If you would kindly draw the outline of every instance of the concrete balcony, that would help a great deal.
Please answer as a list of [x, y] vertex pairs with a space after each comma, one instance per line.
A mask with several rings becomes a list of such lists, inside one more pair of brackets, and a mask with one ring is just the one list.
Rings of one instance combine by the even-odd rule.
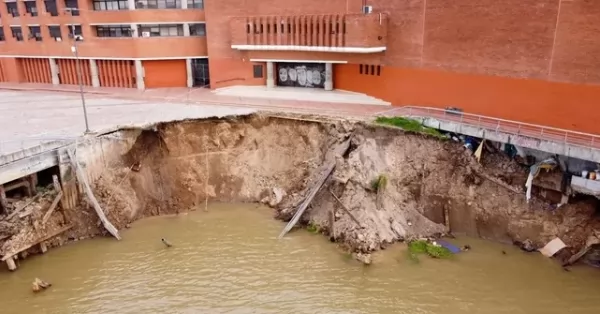
[[387, 34], [387, 14], [336, 14], [334, 15], [309, 15], [287, 16], [260, 16], [234, 17], [230, 19], [231, 48], [238, 50], [278, 51], [309, 51], [347, 53], [378, 53], [386, 50]]

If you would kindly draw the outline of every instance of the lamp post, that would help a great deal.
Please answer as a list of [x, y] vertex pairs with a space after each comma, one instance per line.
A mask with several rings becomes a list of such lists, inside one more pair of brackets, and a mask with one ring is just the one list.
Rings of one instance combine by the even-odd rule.
[[[73, 53], [76, 60], [76, 67], [78, 82], [80, 93], [83, 110], [85, 122], [85, 133], [90, 133], [89, 125], [88, 120], [85, 99], [83, 87], [83, 81], [81, 65], [80, 60], [78, 53], [78, 42], [75, 33], [75, 21], [73, 17], [71, 25], [71, 33], [73, 37], [73, 46], [71, 46], [71, 50]], [[73, 13], [75, 11], [79, 11], [79, 8], [65, 8], [64, 10], [69, 13], [74, 17]]]

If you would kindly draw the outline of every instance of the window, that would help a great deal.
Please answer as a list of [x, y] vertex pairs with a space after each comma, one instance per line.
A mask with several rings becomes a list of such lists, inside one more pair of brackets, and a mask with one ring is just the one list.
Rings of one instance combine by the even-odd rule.
[[56, 25], [52, 25], [54, 26], [48, 26], [50, 37], [54, 38], [55, 40], [58, 38], [62, 39], [61, 29], [60, 26]]
[[81, 41], [82, 39], [82, 30], [81, 25], [67, 25], [68, 27], [69, 38], [74, 38], [74, 36], [77, 41]]
[[11, 31], [13, 38], [14, 38], [18, 41], [23, 41], [23, 35], [21, 27], [13, 26], [11, 26]]
[[45, 0], [44, 3], [46, 12], [50, 13], [51, 16], [58, 16], [58, 12], [56, 2], [56, 0]]
[[204, 7], [204, 0], [187, 0], [188, 9], [193, 9], [191, 8], [199, 9], [203, 9]]
[[5, 37], [4, 31], [3, 27], [0, 27], [0, 41], [5, 41], [6, 38]]
[[160, 37], [179, 36], [183, 36], [183, 24], [161, 24], [159, 25], [139, 25], [138, 32], [142, 37]]
[[65, 0], [65, 8], [76, 9], [78, 10], [71, 10], [70, 13], [73, 16], [79, 16], [80, 14], [80, 12], [78, 8], [78, 0]]
[[201, 23], [197, 24], [189, 24], [190, 36], [206, 36], [206, 28], [204, 23]]
[[263, 78], [263, 66], [261, 65], [254, 65], [253, 68], [253, 77], [256, 78]]
[[108, 26], [98, 26], [96, 27], [96, 31], [97, 37], [132, 37], [132, 30], [130, 25], [112, 25]]
[[17, 2], [7, 2], [6, 5], [8, 13], [10, 14], [14, 17], [18, 17], [19, 16], [18, 5], [17, 7]]
[[93, 6], [94, 10], [100, 11], [113, 10], [127, 10], [128, 8], [128, 1], [126, 0], [93, 0]]
[[137, 0], [136, 3], [136, 8], [139, 9], [180, 9], [181, 7], [181, 0]]
[[359, 72], [360, 74], [371, 75], [375, 75], [380, 76], [381, 74], [381, 67], [380, 65], [374, 66], [376, 65], [366, 65], [360, 64], [359, 67]]
[[32, 16], [38, 16], [38, 12], [37, 8], [36, 3], [35, 1], [26, 1], [25, 3], [24, 1], [26, 12], [28, 13]]
[[29, 26], [29, 34], [28, 39], [35, 39], [35, 41], [42, 41], [41, 30], [40, 26]]

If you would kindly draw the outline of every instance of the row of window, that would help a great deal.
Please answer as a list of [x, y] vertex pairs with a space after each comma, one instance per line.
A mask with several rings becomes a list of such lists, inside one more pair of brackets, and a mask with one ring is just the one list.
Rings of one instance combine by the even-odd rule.
[[[144, 24], [138, 26], [137, 30], [140, 37], [157, 37], [184, 36], [184, 24], [160, 24], [152, 25]], [[131, 37], [134, 35], [130, 25], [110, 25], [108, 26], [96, 26], [96, 37]], [[206, 36], [206, 28], [204, 23], [188, 24], [190, 36]], [[29, 26], [29, 35], [28, 39], [34, 39], [37, 41], [42, 41], [41, 30], [40, 26]], [[61, 31], [61, 27], [57, 25], [50, 25], [48, 28], [50, 36], [55, 39], [62, 38]], [[18, 26], [10, 26], [12, 36], [18, 41], [24, 41], [22, 29]], [[73, 25], [69, 27], [69, 34], [82, 35], [81, 25]], [[0, 41], [5, 41], [4, 29], [0, 26]]]
[[[29, 34], [27, 38], [29, 40], [42, 41], [41, 30], [41, 26], [28, 26]], [[24, 41], [24, 36], [22, 28], [18, 26], [10, 26], [11, 33], [12, 37], [19, 41]], [[57, 25], [47, 26], [51, 37], [55, 39], [62, 39], [61, 27]], [[82, 35], [81, 25], [70, 25], [68, 33], [70, 37], [74, 37], [73, 35]], [[0, 41], [5, 41], [6, 37], [3, 28], [0, 28]]]
[[[159, 24], [153, 25], [143, 24], [138, 26], [137, 30], [140, 37], [157, 37], [180, 36], [184, 35], [184, 24]], [[96, 26], [96, 33], [97, 37], [133, 37], [133, 32], [130, 25], [109, 25], [107, 26]], [[206, 36], [206, 28], [204, 23], [200, 23], [196, 24], [188, 24], [190, 36]]]
[[[188, 9], [204, 9], [204, 0], [137, 0], [135, 5], [136, 9], [180, 9], [182, 1], [186, 1]], [[94, 10], [102, 11], [111, 10], [128, 10], [129, 8], [127, 0], [93, 0], [93, 6]], [[40, 15], [35, 0], [25, 0], [24, 4], [26, 13], [34, 17]], [[44, 0], [45, 11], [52, 16], [58, 16], [58, 12], [56, 0]], [[5, 2], [8, 14], [19, 18], [20, 14], [17, 2]], [[64, 0], [65, 6], [67, 8], [71, 8], [78, 9], [78, 0]], [[70, 13], [75, 16], [79, 15], [79, 10], [71, 10]]]
[[[182, 5], [182, 1], [186, 1], [188, 9], [204, 9], [204, 0], [136, 0], [135, 3], [135, 9], [181, 9]], [[129, 10], [129, 5], [127, 0], [93, 0], [93, 6], [94, 10], [102, 11], [111, 10]]]
[[[32, 0], [26, 1], [24, 2], [25, 10], [26, 14], [33, 16], [39, 16], [39, 13], [36, 2]], [[45, 0], [44, 3], [45, 11], [52, 16], [58, 16], [58, 12], [56, 0]], [[14, 17], [19, 17], [20, 14], [17, 2], [5, 2], [8, 14]], [[77, 0], [64, 0], [66, 8], [78, 8], [78, 4]], [[79, 10], [71, 10], [70, 13], [75, 16], [79, 15]]]
[[380, 65], [374, 66], [376, 65], [366, 65], [360, 64], [359, 67], [359, 72], [360, 74], [371, 75], [375, 75], [380, 76], [381, 74], [381, 67]]

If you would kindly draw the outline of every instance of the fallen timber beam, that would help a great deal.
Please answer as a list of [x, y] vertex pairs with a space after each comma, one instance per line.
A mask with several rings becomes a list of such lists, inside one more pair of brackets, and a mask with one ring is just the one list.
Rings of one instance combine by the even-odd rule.
[[71, 162], [76, 173], [77, 178], [83, 186], [86, 194], [90, 200], [95, 210], [105, 229], [118, 240], [121, 239], [117, 228], [109, 221], [97, 200], [95, 197], [87, 180], [87, 177], [79, 164], [76, 159], [74, 150], [67, 150], [68, 155]]
[[329, 191], [329, 192], [341, 206], [342, 208], [350, 217], [360, 228], [364, 228], [357, 218], [353, 215], [341, 200], [330, 190]]
[[62, 199], [63, 193], [62, 191], [59, 191], [57, 195], [53, 201], [51, 205], [44, 216], [43, 217], [42, 221], [42, 225], [45, 225], [57, 206], [60, 200]]
[[283, 238], [297, 223], [316, 195], [331, 175], [336, 166], [336, 156], [344, 154], [349, 148], [353, 135], [351, 135], [347, 140], [340, 144], [326, 156], [326, 166], [320, 169], [326, 169], [321, 172], [321, 177], [317, 181], [308, 194], [304, 201], [300, 204], [293, 217], [279, 235], [279, 239]]
[[318, 180], [318, 182], [310, 192], [306, 198], [299, 207], [293, 217], [280, 234], [278, 238], [280, 239], [284, 237], [296, 224], [299, 220], [302, 215], [308, 207], [315, 196], [320, 189], [325, 183], [333, 171], [335, 167], [335, 162], [331, 162], [323, 176]]

